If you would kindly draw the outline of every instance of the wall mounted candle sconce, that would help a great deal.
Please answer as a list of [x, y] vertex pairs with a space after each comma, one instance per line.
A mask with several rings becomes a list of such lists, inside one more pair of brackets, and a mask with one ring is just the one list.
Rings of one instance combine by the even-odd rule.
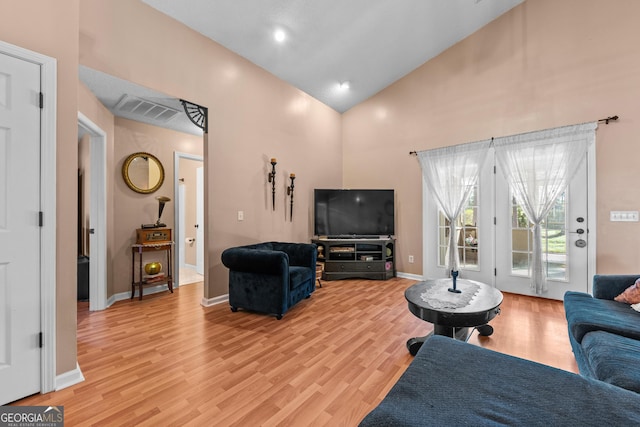
[[271, 158], [270, 162], [272, 167], [272, 171], [268, 174], [268, 180], [272, 185], [272, 203], [273, 209], [275, 212], [275, 184], [276, 170], [275, 165], [276, 167], [277, 162], [276, 158]]
[[290, 201], [290, 220], [292, 223], [293, 215], [293, 204], [294, 190], [294, 186], [295, 174], [291, 172], [290, 177], [291, 183], [289, 187], [287, 187], [287, 195], [291, 196]]

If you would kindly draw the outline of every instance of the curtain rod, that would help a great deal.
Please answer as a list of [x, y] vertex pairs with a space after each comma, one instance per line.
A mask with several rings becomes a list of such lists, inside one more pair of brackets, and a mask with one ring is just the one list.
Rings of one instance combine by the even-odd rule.
[[598, 122], [605, 122], [605, 124], [609, 124], [609, 121], [616, 121], [620, 118], [619, 117], [618, 115], [614, 115], [603, 119], [599, 119]]
[[[618, 114], [613, 116], [610, 116], [606, 118], [600, 119], [596, 122], [600, 123], [603, 122], [608, 125], [610, 121], [617, 121], [619, 118]], [[414, 150], [409, 152], [409, 155], [413, 155], [417, 156], [418, 152]], [[493, 140], [493, 136], [491, 139]]]

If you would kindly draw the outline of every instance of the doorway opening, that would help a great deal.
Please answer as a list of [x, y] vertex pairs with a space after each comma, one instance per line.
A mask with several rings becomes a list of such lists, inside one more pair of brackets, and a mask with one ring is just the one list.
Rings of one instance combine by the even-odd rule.
[[89, 223], [87, 231], [88, 243], [89, 284], [88, 288], [89, 310], [94, 311], [106, 309], [107, 303], [106, 255], [107, 251], [106, 200], [106, 133], [82, 113], [78, 111], [78, 138], [84, 135], [89, 135], [89, 167], [86, 176], [86, 181], [89, 181]]
[[176, 237], [175, 254], [174, 260], [175, 284], [180, 286], [204, 281], [204, 217], [203, 212], [204, 188], [203, 171], [204, 157], [180, 152], [174, 152], [174, 193], [176, 200], [174, 211]]

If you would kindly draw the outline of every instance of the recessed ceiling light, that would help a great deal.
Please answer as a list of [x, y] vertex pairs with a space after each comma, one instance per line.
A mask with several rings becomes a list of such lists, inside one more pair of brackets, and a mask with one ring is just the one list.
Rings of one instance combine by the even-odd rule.
[[348, 81], [344, 81], [339, 84], [339, 88], [342, 90], [348, 90], [350, 87], [350, 82]]
[[282, 42], [285, 40], [286, 36], [285, 32], [283, 30], [279, 29], [274, 32], [274, 39], [278, 42]]

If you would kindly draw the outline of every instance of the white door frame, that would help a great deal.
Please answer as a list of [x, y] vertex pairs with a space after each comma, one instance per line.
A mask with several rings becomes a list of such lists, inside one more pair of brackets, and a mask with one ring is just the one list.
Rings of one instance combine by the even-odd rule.
[[107, 304], [106, 256], [107, 252], [106, 232], [107, 230], [106, 219], [106, 133], [82, 113], [78, 111], [78, 125], [90, 135], [90, 227], [94, 231], [90, 236], [89, 289], [89, 311], [105, 310]]
[[[203, 156], [180, 152], [175, 151], [174, 154], [174, 196], [176, 199], [174, 205], [174, 224], [175, 234], [174, 238], [173, 271], [173, 285], [179, 288], [180, 254], [180, 245], [179, 243], [184, 241], [185, 237], [181, 235], [178, 224], [180, 224], [180, 212], [179, 208], [180, 204], [179, 179], [179, 167], [180, 159], [189, 159], [203, 162], [204, 166], [204, 160]], [[196, 244], [202, 244], [205, 242], [196, 242]]]
[[57, 60], [53, 58], [7, 43], [0, 41], [0, 53], [7, 54], [16, 58], [38, 64], [41, 70], [41, 90], [43, 94], [43, 107], [41, 111], [41, 134], [40, 138], [41, 154], [40, 177], [40, 202], [43, 215], [43, 224], [41, 228], [40, 265], [40, 282], [41, 296], [40, 300], [41, 322], [41, 330], [43, 334], [43, 346], [41, 352], [41, 393], [45, 393], [55, 390], [56, 386], [56, 258], [56, 168], [57, 72]]
[[204, 276], [204, 199], [204, 161], [203, 165], [198, 167], [196, 170], [196, 218], [198, 226], [196, 233], [196, 272]]
[[587, 292], [592, 293], [593, 278], [597, 271], [596, 267], [597, 253], [596, 249], [597, 245], [596, 238], [597, 234], [596, 199], [596, 143], [597, 137], [590, 146], [587, 153], [587, 233], [588, 231], [587, 261], [588, 265], [587, 270]]
[[[185, 231], [185, 201], [186, 197], [184, 193], [185, 189], [184, 184], [180, 185], [180, 181], [178, 187], [178, 192], [175, 198], [179, 211], [179, 217], [176, 217], [175, 225], [176, 235], [186, 235]], [[176, 240], [176, 246], [178, 246], [178, 249], [176, 249], [176, 257], [178, 257], [179, 262], [178, 266], [181, 268], [185, 266], [185, 254], [182, 250], [184, 244], [184, 240]]]
[[[596, 141], [589, 146], [587, 154], [587, 228], [588, 234], [587, 259], [587, 278], [588, 282], [587, 287], [588, 292], [592, 293], [592, 287], [593, 277], [596, 273], [596, 249], [597, 245], [596, 238], [596, 230], [597, 224], [596, 211]], [[426, 278], [426, 266], [429, 261], [434, 262], [433, 249], [429, 246], [433, 244], [433, 239], [436, 234], [431, 223], [429, 210], [434, 208], [429, 202], [429, 190], [423, 177], [422, 182], [422, 206], [423, 234], [422, 238], [423, 262], [423, 271], [422, 276], [424, 281]], [[494, 253], [494, 261], [496, 256]]]

